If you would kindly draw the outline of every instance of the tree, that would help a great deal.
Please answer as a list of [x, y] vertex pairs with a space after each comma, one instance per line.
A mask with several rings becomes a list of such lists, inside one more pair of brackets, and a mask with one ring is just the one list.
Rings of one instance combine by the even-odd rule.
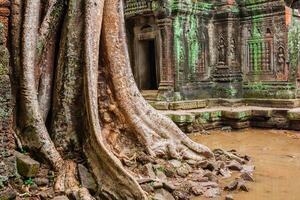
[[[13, 71], [17, 103], [16, 124], [18, 135], [25, 146], [38, 153], [59, 173], [55, 186], [56, 190], [68, 193], [72, 193], [83, 198], [92, 199], [87, 190], [80, 187], [76, 179], [76, 165], [74, 157], [75, 153], [84, 154], [100, 186], [100, 195], [109, 199], [147, 199], [147, 195], [140, 186], [137, 180], [141, 175], [140, 171], [130, 167], [139, 165], [135, 160], [143, 158], [149, 161], [162, 162], [167, 159], [176, 159], [181, 162], [192, 161], [214, 160], [214, 156], [211, 150], [204, 146], [193, 142], [170, 120], [153, 109], [142, 97], [136, 85], [132, 74], [127, 50], [125, 33], [122, 0], [70, 0], [66, 1], [56, 0], [12, 0], [11, 52], [13, 59]], [[68, 153], [72, 152], [71, 158]]]

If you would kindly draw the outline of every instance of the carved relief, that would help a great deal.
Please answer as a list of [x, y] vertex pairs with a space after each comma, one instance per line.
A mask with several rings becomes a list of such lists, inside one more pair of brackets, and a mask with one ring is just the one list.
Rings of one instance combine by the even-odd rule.
[[236, 42], [234, 38], [232, 38], [230, 44], [230, 49], [229, 54], [230, 52], [230, 58], [232, 63], [235, 63], [237, 58], [236, 51]]
[[218, 64], [221, 65], [225, 65], [226, 63], [226, 58], [227, 58], [226, 54], [227, 50], [227, 46], [226, 46], [224, 38], [221, 35], [219, 40], [218, 47]]

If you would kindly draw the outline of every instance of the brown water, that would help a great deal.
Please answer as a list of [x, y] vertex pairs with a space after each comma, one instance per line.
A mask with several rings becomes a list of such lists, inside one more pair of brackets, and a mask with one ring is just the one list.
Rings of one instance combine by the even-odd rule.
[[[198, 142], [206, 145], [213, 149], [216, 148], [221, 148], [226, 150], [235, 149], [241, 153], [251, 156], [256, 167], [255, 176], [255, 183], [249, 183], [248, 185], [251, 192], [234, 192], [233, 196], [235, 200], [300, 200], [300, 132], [291, 131], [275, 130], [248, 129], [244, 130], [227, 133], [220, 131], [215, 131], [211, 132], [211, 135], [192, 135], [191, 138]], [[225, 180], [220, 182], [223, 185], [230, 180]], [[194, 200], [202, 200], [207, 198], [199, 197]], [[224, 195], [216, 200], [224, 200]]]

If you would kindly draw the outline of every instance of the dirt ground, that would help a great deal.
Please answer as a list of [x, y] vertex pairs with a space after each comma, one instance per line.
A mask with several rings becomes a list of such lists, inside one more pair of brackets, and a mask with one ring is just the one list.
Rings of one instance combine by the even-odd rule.
[[[220, 131], [211, 131], [209, 135], [203, 135], [195, 134], [191, 135], [192, 139], [200, 143], [204, 144], [213, 149], [216, 148], [221, 148], [226, 150], [236, 149], [239, 153], [250, 155], [256, 168], [255, 173], [255, 183], [249, 183], [248, 185], [251, 192], [236, 192], [232, 193], [235, 200], [300, 200], [300, 132], [293, 131], [277, 130], [251, 129], [228, 132]], [[224, 185], [231, 180], [222, 180], [221, 184]], [[225, 200], [225, 195], [224, 195], [216, 200]], [[200, 197], [193, 199], [196, 200], [203, 200], [206, 198]]]

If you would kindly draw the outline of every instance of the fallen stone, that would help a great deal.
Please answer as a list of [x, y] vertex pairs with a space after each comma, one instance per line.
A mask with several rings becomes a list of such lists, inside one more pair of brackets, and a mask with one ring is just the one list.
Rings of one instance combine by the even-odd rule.
[[219, 174], [223, 176], [224, 178], [228, 178], [231, 177], [231, 172], [229, 170], [225, 169], [220, 169], [219, 172]]
[[178, 168], [177, 169], [177, 173], [179, 176], [183, 177], [183, 178], [187, 176], [191, 173], [192, 169], [188, 164], [184, 164], [182, 165]]
[[163, 183], [163, 188], [170, 192], [172, 192], [176, 189], [174, 185], [172, 183], [165, 181]]
[[235, 180], [233, 181], [226, 186], [225, 186], [224, 190], [227, 191], [233, 191], [237, 189], [238, 188], [238, 184], [239, 184], [237, 180]]
[[172, 193], [175, 198], [175, 199], [182, 200], [190, 200], [190, 196], [187, 192], [180, 190], [176, 190]]
[[149, 178], [155, 179], [156, 177], [155, 173], [153, 169], [153, 165], [150, 163], [149, 163], [145, 165], [146, 174], [150, 177]]
[[8, 188], [2, 191], [0, 191], [0, 200], [12, 200], [16, 198], [17, 194], [17, 193], [14, 189], [10, 188]]
[[49, 179], [47, 178], [34, 178], [34, 182], [35, 182], [37, 186], [47, 186], [49, 183]]
[[165, 167], [165, 168], [164, 172], [166, 176], [170, 178], [174, 177], [176, 173], [176, 169], [172, 164], [168, 163]]
[[25, 177], [34, 177], [36, 176], [38, 172], [40, 167], [40, 163], [34, 160], [28, 156], [20, 153], [19, 152], [15, 152], [17, 168], [18, 173], [22, 176]]
[[97, 190], [97, 186], [96, 182], [93, 177], [91, 173], [90, 173], [86, 167], [81, 164], [78, 164], [78, 172], [80, 180], [81, 185], [89, 190], [93, 192], [96, 192]]
[[232, 160], [229, 165], [226, 166], [231, 170], [237, 171], [241, 171], [243, 168], [243, 167], [240, 163], [235, 160]]
[[225, 200], [234, 200], [233, 196], [230, 194], [229, 194], [225, 196]]
[[218, 188], [218, 184], [215, 182], [210, 181], [208, 182], [203, 182], [198, 184], [202, 186], [200, 187], [211, 188]]
[[172, 167], [179, 168], [180, 167], [182, 163], [181, 162], [181, 161], [174, 159], [172, 160], [171, 160], [168, 162], [174, 166]]
[[154, 191], [154, 189], [151, 185], [151, 184], [148, 183], [146, 184], [141, 185], [141, 187], [145, 192], [150, 193]]
[[159, 170], [157, 170], [156, 173], [157, 178], [163, 181], [167, 179], [167, 177], [163, 171]]
[[255, 166], [251, 165], [243, 165], [243, 169], [241, 170], [242, 174], [244, 172], [251, 174], [254, 172], [255, 168]]
[[255, 181], [254, 178], [252, 174], [247, 172], [243, 172], [241, 175], [241, 178], [246, 181], [254, 182]]
[[215, 198], [221, 194], [220, 189], [218, 188], [210, 188], [204, 192], [204, 196], [208, 198]]
[[204, 189], [200, 186], [192, 186], [190, 190], [195, 196], [198, 196], [203, 194], [204, 193]]
[[247, 192], [249, 192], [249, 190], [247, 186], [246, 187], [246, 183], [243, 179], [239, 179], [237, 180], [238, 184], [237, 188], [240, 190]]
[[204, 173], [203, 177], [207, 177], [209, 181], [217, 182], [218, 180], [217, 176], [213, 173], [210, 171], [206, 171], [206, 173]]
[[52, 199], [53, 200], [68, 200], [70, 199], [66, 196], [57, 196]]
[[160, 189], [158, 190], [157, 191], [156, 189], [155, 194], [153, 198], [155, 200], [175, 200], [171, 193], [170, 193], [164, 189]]
[[152, 185], [154, 189], [159, 189], [163, 188], [163, 183], [160, 181], [154, 181], [156, 182], [152, 182], [152, 184], [150, 185]]
[[44, 191], [39, 193], [39, 197], [41, 200], [45, 200], [49, 199], [49, 197], [47, 193], [47, 192]]

